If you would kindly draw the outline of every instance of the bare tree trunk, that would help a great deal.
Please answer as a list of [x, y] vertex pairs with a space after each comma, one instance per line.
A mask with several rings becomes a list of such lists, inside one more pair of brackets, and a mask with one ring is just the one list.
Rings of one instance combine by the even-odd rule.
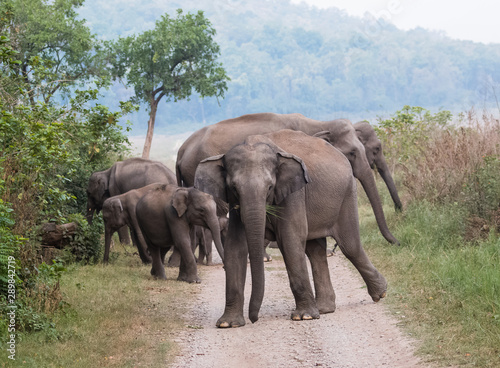
[[157, 111], [158, 103], [153, 97], [151, 104], [151, 108], [150, 117], [148, 123], [148, 128], [145, 142], [142, 155], [142, 158], [149, 159], [152, 142], [153, 137], [155, 120]]

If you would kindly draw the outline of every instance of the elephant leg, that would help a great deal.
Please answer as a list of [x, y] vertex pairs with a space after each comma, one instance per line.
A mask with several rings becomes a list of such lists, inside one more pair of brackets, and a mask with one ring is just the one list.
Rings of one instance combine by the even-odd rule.
[[224, 247], [224, 266], [226, 278], [226, 301], [224, 313], [217, 321], [216, 326], [221, 328], [236, 327], [244, 326], [246, 322], [243, 314], [244, 300], [244, 293], [247, 265], [248, 250], [245, 230], [238, 215], [230, 214], [231, 218], [229, 225]]
[[362, 246], [360, 238], [356, 199], [354, 194], [350, 200], [344, 200], [337, 222], [334, 227], [335, 233], [335, 239], [342, 252], [351, 262], [356, 268], [361, 275], [367, 286], [368, 292], [374, 302], [376, 302], [385, 297], [387, 289], [387, 281], [372, 264]]
[[152, 261], [152, 259], [148, 251], [149, 250], [143, 248], [137, 234], [133, 229], [129, 232], [131, 233], [132, 241], [137, 248], [138, 250], [139, 255], [141, 259], [144, 264], [150, 264]]
[[316, 319], [320, 317], [309, 278], [305, 251], [307, 235], [307, 220], [306, 211], [303, 205], [294, 201], [289, 202], [288, 197], [284, 202], [280, 216], [275, 225], [276, 233], [276, 240], [283, 257], [286, 267], [290, 283], [290, 286], [296, 302], [296, 310], [292, 311], [291, 318], [294, 320], [305, 320]]
[[128, 226], [123, 226], [118, 230], [119, 238], [120, 242], [127, 245], [131, 243]]
[[177, 280], [180, 281], [184, 281], [190, 283], [200, 283], [200, 280], [198, 276], [197, 271], [196, 261], [193, 253], [191, 249], [190, 239], [189, 238], [185, 240], [176, 241], [176, 246], [178, 249], [181, 256], [180, 262], [179, 273]]
[[310, 261], [314, 283], [316, 299], [316, 304], [321, 314], [330, 313], [334, 312], [336, 308], [335, 301], [335, 293], [331, 281], [328, 267], [327, 254], [327, 245], [326, 238], [308, 240], [306, 244], [306, 253]]
[[149, 251], [152, 257], [152, 262], [151, 275], [155, 277], [156, 278], [166, 280], [166, 275], [165, 271], [164, 266], [161, 261], [161, 252], [160, 247], [154, 246], [148, 246]]
[[267, 249], [269, 248], [270, 241], [266, 239], [264, 245], [264, 262], [268, 262], [272, 261], [272, 257], [267, 253]]
[[179, 267], [180, 265], [181, 260], [181, 256], [179, 251], [175, 246], [171, 255], [169, 258], [167, 266], [170, 267]]

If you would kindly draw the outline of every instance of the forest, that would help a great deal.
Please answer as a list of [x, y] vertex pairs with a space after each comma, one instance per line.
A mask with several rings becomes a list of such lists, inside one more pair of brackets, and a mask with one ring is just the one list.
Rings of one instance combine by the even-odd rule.
[[[350, 16], [335, 8], [324, 9], [292, 4], [287, 0], [226, 0], [214, 1], [204, 0], [168, 1], [129, 1], [125, 7], [121, 1], [112, 0], [105, 3], [95, 0], [86, 0], [79, 12], [80, 17], [86, 20], [91, 30], [104, 40], [141, 32], [154, 24], [158, 14], [173, 13], [179, 6], [187, 11], [202, 10], [217, 31], [215, 39], [222, 49], [220, 59], [231, 79], [225, 99], [192, 97], [190, 101], [185, 100], [161, 105], [158, 115], [157, 131], [163, 134], [193, 131], [201, 126], [248, 113], [264, 112], [299, 113], [315, 119], [328, 120], [341, 117], [357, 121], [365, 119], [373, 121], [379, 116], [385, 117], [406, 105], [421, 106], [436, 112], [443, 108], [457, 114], [473, 107], [498, 109], [497, 96], [500, 80], [500, 45], [453, 40], [442, 33], [418, 29], [403, 31], [382, 19], [376, 20], [368, 15], [363, 18]], [[105, 96], [106, 106], [129, 97], [130, 93], [117, 83]], [[145, 110], [128, 117], [133, 123], [133, 134], [144, 134], [147, 120]]]

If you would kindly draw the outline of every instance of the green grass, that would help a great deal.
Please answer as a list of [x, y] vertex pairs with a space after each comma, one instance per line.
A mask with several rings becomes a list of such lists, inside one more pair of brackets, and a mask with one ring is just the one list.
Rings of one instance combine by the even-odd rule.
[[[174, 358], [177, 350], [174, 340], [176, 331], [184, 327], [182, 316], [184, 312], [184, 304], [179, 305], [176, 294], [193, 295], [187, 291], [191, 285], [176, 281], [178, 269], [166, 269], [168, 281], [154, 280], [149, 274], [150, 266], [143, 266], [138, 256], [124, 252], [122, 246], [117, 246], [114, 255], [112, 264], [106, 266], [102, 265], [73, 267], [62, 276], [61, 287], [65, 301], [69, 304], [55, 315], [56, 334], [44, 332], [23, 335], [18, 338], [16, 362], [9, 361], [2, 353], [2, 367], [133, 367], [140, 363], [147, 366], [164, 366]], [[184, 301], [189, 302], [189, 295]]]
[[[418, 351], [429, 361], [434, 361], [444, 366], [451, 365], [491, 367], [500, 367], [500, 237], [492, 232], [486, 241], [464, 242], [465, 221], [463, 212], [457, 204], [447, 205], [432, 205], [424, 202], [407, 206], [402, 214], [396, 214], [389, 199], [384, 195], [385, 211], [391, 231], [402, 242], [400, 247], [389, 245], [381, 236], [365, 199], [360, 194], [360, 216], [362, 241], [373, 263], [388, 279], [389, 289], [386, 301], [401, 321], [401, 325], [423, 342]], [[382, 186], [379, 192], [385, 192]]]

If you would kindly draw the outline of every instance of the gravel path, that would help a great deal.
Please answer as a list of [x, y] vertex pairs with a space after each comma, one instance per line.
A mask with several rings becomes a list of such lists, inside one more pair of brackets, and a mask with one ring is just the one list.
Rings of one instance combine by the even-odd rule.
[[[288, 368], [303, 367], [430, 367], [414, 356], [414, 344], [396, 327], [397, 321], [384, 305], [384, 301], [373, 303], [359, 274], [348, 267], [348, 262], [340, 253], [329, 258], [330, 273], [337, 297], [337, 309], [335, 313], [323, 315], [317, 320], [296, 322], [290, 321], [290, 313], [294, 308], [294, 301], [289, 285], [285, 267], [279, 256], [275, 256], [273, 261], [266, 264], [266, 290], [258, 321], [253, 325], [247, 318], [247, 326], [230, 329], [217, 329], [214, 322], [223, 314], [225, 300], [225, 276], [221, 265], [199, 267], [202, 279], [196, 301], [186, 316], [189, 325], [176, 340], [182, 348], [172, 368], [225, 368], [284, 367]], [[249, 300], [250, 282], [248, 269], [246, 292], [246, 304]]]

